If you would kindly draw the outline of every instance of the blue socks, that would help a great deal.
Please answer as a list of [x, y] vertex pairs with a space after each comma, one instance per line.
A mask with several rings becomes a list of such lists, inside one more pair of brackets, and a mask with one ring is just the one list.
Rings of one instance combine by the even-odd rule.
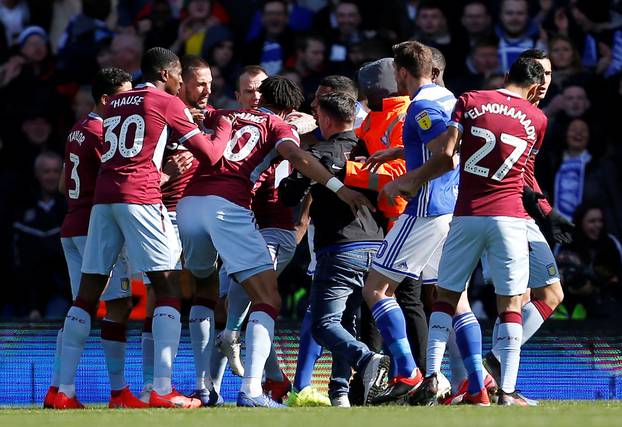
[[464, 365], [468, 374], [468, 392], [471, 394], [479, 393], [484, 386], [484, 377], [482, 363], [482, 336], [480, 326], [472, 311], [453, 317], [453, 326], [455, 331], [457, 344], [463, 359]]
[[296, 391], [300, 391], [311, 384], [314, 367], [317, 360], [321, 357], [323, 348], [315, 341], [312, 335], [312, 319], [309, 307], [306, 312], [301, 326], [300, 335], [299, 349], [296, 372], [293, 386]]
[[384, 298], [376, 303], [371, 309], [372, 315], [383, 338], [385, 345], [390, 352], [392, 359], [392, 363], [397, 369], [397, 375], [406, 378], [411, 378], [417, 367], [413, 357], [407, 337], [405, 320], [402, 311], [395, 298]]

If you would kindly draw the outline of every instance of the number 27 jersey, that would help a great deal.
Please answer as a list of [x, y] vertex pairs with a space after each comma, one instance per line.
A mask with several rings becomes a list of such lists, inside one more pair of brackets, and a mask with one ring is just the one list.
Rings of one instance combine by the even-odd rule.
[[523, 218], [528, 216], [523, 206], [522, 197], [524, 183], [523, 172], [531, 151], [539, 149], [547, 127], [547, 118], [539, 109], [515, 93], [503, 89], [465, 92], [457, 101], [449, 126], [457, 127], [462, 133], [462, 141], [460, 147], [460, 179], [459, 190], [454, 216], [505, 216]]

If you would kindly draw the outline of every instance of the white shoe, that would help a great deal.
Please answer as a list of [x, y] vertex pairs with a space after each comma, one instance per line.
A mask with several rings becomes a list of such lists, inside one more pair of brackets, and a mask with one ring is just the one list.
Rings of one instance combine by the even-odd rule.
[[231, 341], [226, 339], [223, 331], [216, 337], [215, 344], [216, 346], [221, 352], [227, 358], [233, 374], [242, 377], [244, 376], [244, 369], [240, 355], [241, 345], [238, 338]]
[[335, 397], [331, 398], [331, 406], [336, 407], [349, 408], [351, 407], [349, 399], [347, 394], [342, 394]]
[[139, 398], [141, 401], [148, 404], [150, 400], [151, 391], [153, 390], [153, 385], [151, 384], [146, 384], [140, 393]]

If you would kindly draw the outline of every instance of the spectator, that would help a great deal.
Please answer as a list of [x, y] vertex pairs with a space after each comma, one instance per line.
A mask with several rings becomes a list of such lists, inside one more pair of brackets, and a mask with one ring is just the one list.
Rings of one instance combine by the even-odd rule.
[[62, 159], [57, 153], [43, 151], [36, 159], [34, 169], [37, 182], [37, 188], [31, 199], [18, 210], [14, 224], [14, 236], [18, 283], [16, 287], [26, 295], [27, 314], [30, 320], [63, 318], [70, 304], [69, 288], [66, 268], [60, 241], [60, 228], [66, 209], [66, 203], [63, 195], [57, 191], [61, 172]]
[[482, 87], [482, 90], [493, 90], [498, 89], [503, 87], [505, 79], [505, 75], [501, 73], [494, 73], [484, 80]]
[[72, 109], [74, 116], [74, 122], [78, 122], [86, 118], [88, 114], [92, 111], [95, 105], [91, 92], [91, 87], [87, 86], [82, 86], [75, 95], [73, 99], [72, 105]]
[[529, 18], [527, 0], [502, 0], [501, 3], [499, 18], [500, 22], [496, 28], [496, 33], [499, 38], [499, 49], [500, 63], [502, 71], [506, 72], [510, 66], [518, 57], [522, 52], [528, 49], [536, 48], [545, 50], [544, 43], [538, 40], [540, 34], [538, 26]]
[[360, 43], [364, 36], [361, 30], [362, 17], [357, 3], [350, 1], [342, 1], [335, 7], [335, 15], [336, 27], [331, 32], [328, 45], [328, 58], [333, 69], [344, 63], [348, 60], [348, 52], [352, 45]]
[[131, 74], [133, 80], [133, 84], [137, 84], [142, 81], [141, 61], [143, 50], [143, 43], [140, 37], [134, 34], [117, 34], [112, 41], [111, 47], [112, 61], [114, 66], [122, 69]]
[[460, 94], [469, 90], [475, 90], [482, 89], [487, 78], [499, 72], [499, 66], [498, 45], [496, 41], [491, 39], [480, 39], [472, 49], [466, 60], [465, 66], [466, 70], [462, 75], [449, 79], [449, 86], [455, 94]]
[[602, 209], [598, 205], [586, 204], [577, 208], [573, 217], [576, 227], [573, 243], [561, 246], [558, 251], [557, 261], [564, 286], [565, 295], [562, 313], [574, 319], [581, 318], [619, 318], [622, 307], [622, 290], [620, 280], [622, 272], [622, 247], [617, 239], [612, 235], [608, 233], [603, 217]]
[[269, 75], [277, 74], [283, 69], [293, 64], [295, 51], [295, 35], [288, 25], [287, 3], [283, 0], [268, 0], [263, 5], [261, 13], [262, 30], [258, 36], [249, 42], [244, 50], [243, 63], [247, 65], [252, 64], [258, 64], [265, 68]]
[[223, 39], [231, 36], [230, 32], [212, 12], [212, 0], [189, 0], [186, 7], [187, 17], [180, 24], [177, 38], [170, 48], [181, 56], [188, 55], [206, 56], [207, 53], [215, 43]]
[[239, 105], [231, 95], [231, 88], [228, 87], [220, 69], [216, 66], [209, 66], [212, 74], [212, 81], [211, 92], [209, 98], [209, 102], [214, 108], [221, 109], [235, 109], [239, 107]]
[[581, 119], [575, 118], [570, 123], [566, 132], [566, 147], [559, 167], [555, 176], [554, 199], [554, 207], [563, 215], [570, 220], [575, 210], [583, 200], [588, 165], [593, 158], [587, 149], [590, 141], [590, 132], [587, 123]]
[[574, 46], [572, 42], [568, 37], [561, 35], [552, 37], [549, 43], [549, 48], [552, 70], [553, 71], [551, 85], [549, 90], [552, 96], [560, 93], [566, 81], [570, 79], [577, 81], [576, 76], [582, 73], [583, 69], [580, 56], [578, 51]]
[[316, 35], [306, 35], [298, 39], [297, 43], [296, 58], [296, 63], [295, 68], [300, 77], [300, 81], [305, 99], [305, 106], [309, 105], [317, 87], [324, 75], [326, 46], [323, 39]]
[[179, 20], [174, 17], [172, 13], [171, 6], [168, 0], [154, 0], [150, 17], [151, 23], [151, 27], [147, 32], [145, 36], [145, 43], [144, 47], [146, 50], [152, 47], [161, 46], [171, 46], [177, 39], [179, 24]]
[[30, 17], [29, 8], [26, 0], [0, 0], [0, 21], [4, 28], [6, 41], [9, 46], [15, 44], [17, 40], [17, 37], [25, 27]]
[[464, 5], [461, 18], [461, 24], [465, 32], [470, 48], [474, 47], [477, 41], [482, 38], [489, 38], [493, 36], [492, 23], [492, 18], [487, 3], [482, 0], [468, 0]]
[[235, 56], [235, 49], [234, 40], [231, 38], [226, 38], [221, 41], [213, 44], [213, 45], [207, 54], [207, 59], [208, 63], [218, 67], [222, 72], [227, 84], [230, 88], [235, 86], [237, 77], [239, 75], [241, 67]]

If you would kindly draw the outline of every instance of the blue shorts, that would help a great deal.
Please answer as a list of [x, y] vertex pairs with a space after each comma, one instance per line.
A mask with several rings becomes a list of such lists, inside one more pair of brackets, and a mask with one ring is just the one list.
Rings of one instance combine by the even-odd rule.
[[[292, 259], [296, 250], [296, 239], [294, 231], [276, 228], [265, 228], [259, 230], [266, 242], [270, 254], [274, 263], [274, 268], [278, 276], [282, 272]], [[229, 291], [230, 283], [232, 279], [229, 275], [224, 265], [220, 270], [219, 275], [219, 295], [221, 298], [227, 295]]]
[[[72, 237], [61, 238], [61, 242], [65, 256], [69, 274], [72, 295], [73, 301], [77, 297], [80, 286], [82, 261], [87, 238], [86, 236], [76, 236]], [[126, 298], [131, 296], [131, 286], [130, 269], [124, 248], [114, 265], [109, 281], [100, 299], [103, 301], [109, 301], [117, 299]]]
[[175, 269], [181, 254], [181, 250], [168, 214], [165, 207], [159, 204], [149, 205], [115, 203], [113, 204], [98, 204], [93, 206], [90, 217], [88, 234], [85, 247], [82, 272], [93, 274], [109, 275], [124, 245], [132, 266], [132, 271], [139, 272], [166, 271]]
[[529, 279], [529, 255], [527, 235], [527, 219], [497, 216], [464, 216], [453, 218], [443, 250], [440, 263], [438, 287], [456, 292], [463, 292], [475, 267], [483, 254], [487, 253], [490, 275], [493, 281], [497, 295], [507, 296], [520, 295], [525, 293]]
[[199, 278], [209, 277], [216, 269], [217, 256], [220, 256], [226, 271], [240, 283], [250, 277], [263, 271], [273, 269], [273, 262], [263, 237], [256, 227], [252, 211], [218, 196], [189, 196], [181, 199], [177, 207], [177, 218], [184, 254], [185, 268], [191, 271], [193, 275]]

